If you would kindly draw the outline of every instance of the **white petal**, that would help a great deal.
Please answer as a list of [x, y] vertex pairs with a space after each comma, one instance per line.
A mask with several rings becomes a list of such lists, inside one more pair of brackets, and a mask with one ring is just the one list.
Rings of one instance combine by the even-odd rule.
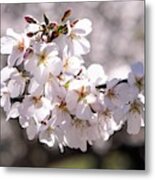
[[21, 104], [21, 106], [19, 108], [19, 112], [21, 116], [29, 118], [32, 117], [35, 111], [34, 104], [33, 106], [32, 96], [26, 96]]
[[110, 89], [114, 87], [119, 81], [119, 80], [115, 78], [107, 82], [107, 88]]
[[53, 73], [52, 74], [52, 75], [57, 76], [59, 75], [62, 70], [63, 64], [62, 66], [62, 62], [60, 58], [55, 57], [51, 59], [49, 59], [49, 72]]
[[17, 73], [17, 69], [15, 68], [9, 67], [8, 66], [4, 67], [1, 71], [1, 82], [3, 82], [9, 80], [9, 78], [10, 78], [12, 74]]
[[92, 22], [88, 19], [84, 18], [86, 19], [82, 19], [77, 22], [73, 28], [73, 30], [77, 35], [84, 36], [88, 35], [92, 30]]
[[140, 62], [138, 62], [134, 64], [133, 63], [132, 67], [131, 67], [134, 74], [139, 77], [140, 75], [140, 77], [144, 75], [144, 68], [142, 63]]
[[86, 152], [87, 150], [87, 145], [86, 141], [83, 141], [80, 145], [80, 147], [78, 148], [80, 148], [82, 152]]
[[96, 102], [96, 96], [93, 94], [91, 93], [85, 97], [86, 100], [88, 104], [92, 104]]
[[83, 65], [83, 60], [77, 57], [74, 56], [70, 57], [67, 61], [67, 67], [64, 67], [64, 71], [68, 73], [75, 74], [76, 74], [80, 71], [81, 67], [82, 63]]
[[104, 103], [106, 107], [109, 107], [107, 108], [111, 110], [115, 109], [115, 102], [114, 104], [113, 99], [111, 99], [107, 96], [105, 96], [104, 99]]
[[63, 89], [62, 85], [61, 87], [58, 81], [54, 76], [52, 79], [53, 80], [47, 81], [47, 83], [45, 85], [45, 97], [49, 99], [54, 102], [56, 99], [56, 101], [61, 98], [63, 99], [66, 95], [66, 91], [64, 87]]
[[89, 66], [87, 70], [87, 73], [90, 80], [94, 83], [98, 81], [99, 79], [101, 84], [106, 82], [107, 78], [107, 76], [105, 74], [103, 67], [99, 64], [93, 64]]
[[43, 97], [41, 99], [41, 105], [40, 106], [35, 108], [34, 116], [36, 120], [40, 122], [41, 121], [42, 121], [48, 117], [46, 116], [49, 116], [51, 108], [52, 108], [51, 103], [49, 100]]
[[7, 60], [8, 65], [12, 67], [13, 66], [14, 66], [18, 59], [21, 58], [22, 58], [23, 54], [23, 52], [19, 51], [16, 46], [14, 46], [12, 52], [8, 58], [8, 62]]
[[19, 124], [20, 124], [22, 128], [27, 128], [29, 125], [29, 120], [21, 116], [19, 118]]
[[78, 94], [77, 93], [73, 91], [69, 91], [66, 96], [66, 101], [68, 110], [72, 113], [74, 114], [77, 106], [78, 100]]
[[122, 109], [118, 108], [114, 110], [114, 114], [113, 115], [114, 121], [118, 124], [120, 124], [120, 122], [125, 120], [124, 114]]
[[33, 116], [36, 120], [40, 122], [44, 120], [48, 115], [49, 117], [50, 112], [49, 109], [47, 109], [43, 107], [41, 108], [40, 108], [34, 112], [34, 116]]
[[37, 24], [28, 24], [25, 29], [26, 34], [28, 32], [30, 32], [35, 33], [35, 32], [39, 31], [39, 25]]
[[81, 90], [82, 87], [87, 87], [88, 85], [88, 81], [86, 80], [78, 80], [76, 79], [72, 81], [69, 83], [69, 90]]
[[33, 47], [34, 53], [37, 55], [42, 54], [40, 53], [44, 52], [45, 46], [46, 48], [46, 43], [38, 42], [34, 42]]
[[40, 65], [39, 66], [35, 68], [33, 74], [34, 72], [34, 77], [37, 82], [42, 84], [46, 82], [49, 74], [48, 69], [42, 64]]
[[45, 85], [45, 97], [51, 100], [52, 101], [53, 100], [53, 96], [55, 96], [55, 91], [52, 85], [53, 85], [51, 81], [51, 83], [47, 81], [47, 83]]
[[127, 132], [130, 134], [138, 134], [140, 130], [141, 124], [141, 118], [139, 114], [135, 113], [136, 114], [129, 114], [127, 124]]
[[28, 90], [29, 93], [34, 96], [38, 96], [41, 95], [43, 88], [43, 86], [38, 83], [34, 78], [32, 78], [29, 85]]
[[131, 94], [130, 86], [126, 83], [122, 83], [118, 85], [114, 88], [115, 93], [117, 97], [118, 98], [114, 99], [114, 101], [115, 105], [119, 106], [123, 105], [127, 103], [131, 100], [131, 96], [134, 94]]
[[11, 118], [17, 118], [19, 115], [18, 106], [19, 108], [20, 104], [21, 103], [17, 102], [13, 104], [7, 116], [7, 119], [5, 120], [9, 120]]
[[57, 56], [58, 54], [58, 52], [57, 47], [55, 43], [50, 43], [46, 45], [43, 51], [47, 54], [49, 54], [47, 55], [52, 57], [53, 56]]
[[133, 85], [134, 84], [136, 80], [134, 75], [131, 71], [128, 75], [128, 81], [130, 85]]
[[29, 140], [33, 140], [37, 134], [38, 132], [38, 126], [34, 120], [35, 119], [31, 119], [29, 123], [29, 125], [26, 129], [26, 132]]
[[15, 80], [10, 80], [8, 84], [8, 88], [10, 92], [11, 97], [13, 98], [17, 97], [22, 94], [21, 89], [22, 91], [21, 87], [22, 89], [21, 84], [17, 84], [19, 83]]
[[40, 142], [47, 144], [50, 148], [51, 147], [54, 145], [55, 141], [55, 139], [53, 135], [52, 136], [52, 131], [51, 133], [47, 130], [40, 132], [39, 137]]
[[24, 66], [25, 70], [26, 70], [32, 74], [34, 74], [34, 70], [36, 69], [37, 63], [37, 62], [34, 56], [30, 57], [32, 58], [26, 60], [24, 64]]
[[11, 107], [10, 96], [9, 94], [5, 94], [1, 97], [0, 101], [1, 103], [1, 107], [5, 108], [4, 109], [4, 111], [8, 112], [9, 111]]
[[0, 39], [1, 43], [0, 49], [1, 51], [0, 50], [1, 54], [11, 54], [13, 47], [16, 43], [16, 40], [11, 37], [3, 37]]
[[8, 37], [9, 36], [10, 36], [16, 40], [19, 40], [21, 37], [21, 35], [15, 32], [12, 28], [8, 28], [6, 33]]
[[93, 114], [88, 104], [84, 103], [85, 102], [81, 102], [77, 105], [76, 114], [77, 118], [84, 120], [91, 120]]
[[73, 39], [72, 42], [72, 47], [71, 51], [72, 49], [72, 54], [77, 55], [82, 55], [87, 54], [90, 50], [90, 44], [88, 40], [83, 37], [79, 37], [81, 38]]

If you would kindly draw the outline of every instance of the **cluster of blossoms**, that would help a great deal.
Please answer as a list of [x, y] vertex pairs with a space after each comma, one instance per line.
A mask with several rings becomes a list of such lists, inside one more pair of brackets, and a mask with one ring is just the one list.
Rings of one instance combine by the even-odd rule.
[[109, 80], [105, 74], [102, 66], [98, 64], [92, 64], [87, 69], [84, 65], [84, 61], [82, 56], [88, 53], [90, 49], [89, 41], [85, 38], [92, 30], [92, 24], [89, 19], [73, 20], [69, 20], [71, 10], [67, 10], [61, 19], [60, 23], [51, 21], [44, 14], [44, 22], [40, 23], [34, 18], [30, 16], [25, 17], [27, 24], [23, 34], [16, 33], [11, 29], [7, 29], [7, 36], [1, 37], [1, 54], [9, 54], [6, 67], [1, 70], [1, 105], [6, 113], [8, 119], [13, 118], [18, 119], [22, 128], [25, 128], [29, 140], [32, 140], [38, 136], [40, 142], [46, 144], [51, 148], [56, 142], [61, 150], [66, 146], [77, 149], [78, 148], [83, 151], [87, 151], [87, 144], [91, 145], [98, 139], [105, 141], [116, 131], [120, 130], [124, 124], [127, 124], [127, 132], [130, 134], [136, 134], [144, 124], [144, 71], [142, 63], [138, 62], [131, 67], [131, 71], [128, 75], [128, 79], [113, 79]]

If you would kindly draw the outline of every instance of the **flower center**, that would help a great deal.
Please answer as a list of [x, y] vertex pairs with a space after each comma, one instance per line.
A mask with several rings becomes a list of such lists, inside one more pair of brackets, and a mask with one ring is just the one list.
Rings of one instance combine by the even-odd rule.
[[107, 95], [105, 95], [109, 97], [109, 99], [115, 99], [116, 97], [116, 93], [115, 95], [114, 89], [110, 89], [107, 91]]
[[103, 111], [102, 115], [106, 116], [107, 117], [111, 117], [111, 111], [107, 108]]
[[32, 97], [33, 104], [38, 108], [42, 106], [42, 103], [41, 96], [37, 97], [36, 96]]
[[65, 72], [66, 71], [68, 70], [68, 64], [69, 66], [68, 59], [65, 59], [64, 62], [63, 67]]
[[72, 40], [78, 39], [80, 37], [75, 34], [76, 33], [71, 32], [71, 34], [69, 36], [71, 39]]
[[85, 121], [78, 119], [72, 119], [72, 123], [71, 121], [73, 127], [74, 126], [76, 128], [82, 128], [80, 129], [87, 127], [91, 126], [90, 125], [89, 121]]
[[24, 39], [22, 39], [22, 40], [18, 42], [18, 50], [21, 52], [23, 52], [25, 48]]
[[38, 65], [42, 64], [46, 65], [47, 61], [47, 54], [44, 52], [39, 55], [39, 60]]
[[139, 90], [140, 92], [143, 88], [144, 84], [144, 78], [142, 77], [140, 78], [136, 78], [135, 86], [136, 84], [136, 86]]
[[140, 106], [139, 102], [138, 102], [135, 100], [134, 102], [130, 104], [130, 108], [129, 112], [136, 113], [140, 114], [141, 113]]
[[75, 90], [75, 91], [78, 95], [79, 96], [78, 101], [79, 101], [86, 97], [88, 93], [87, 88], [83, 86], [82, 86], [80, 90]]
[[67, 111], [66, 102], [62, 101], [61, 102], [58, 107], [62, 110], [65, 111]]

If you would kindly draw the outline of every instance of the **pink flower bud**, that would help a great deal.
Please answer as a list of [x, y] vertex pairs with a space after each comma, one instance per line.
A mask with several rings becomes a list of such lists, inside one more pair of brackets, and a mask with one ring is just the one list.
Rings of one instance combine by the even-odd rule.
[[32, 24], [30, 23], [36, 24], [37, 22], [33, 17], [29, 16], [25, 16], [24, 19], [27, 21], [25, 22]]

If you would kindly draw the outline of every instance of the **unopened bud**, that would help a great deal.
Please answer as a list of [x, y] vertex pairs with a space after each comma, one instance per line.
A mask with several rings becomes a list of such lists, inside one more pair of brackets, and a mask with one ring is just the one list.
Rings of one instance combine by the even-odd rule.
[[24, 19], [27, 21], [25, 22], [32, 24], [30, 23], [36, 24], [37, 23], [37, 19], [36, 21], [33, 17], [29, 16], [25, 16]]
[[51, 22], [48, 26], [49, 29], [56, 29], [58, 25], [56, 22]]
[[29, 37], [33, 37], [34, 35], [34, 33], [30, 32], [28, 32], [27, 35]]
[[29, 55], [33, 53], [33, 49], [31, 48], [27, 48], [25, 53], [23, 57], [25, 59], [27, 59]]
[[45, 24], [48, 25], [49, 24], [49, 20], [46, 15], [45, 13], [43, 16]]
[[71, 10], [70, 9], [66, 11], [61, 19], [62, 22], [66, 20], [71, 14]]
[[51, 41], [58, 37], [59, 36], [59, 32], [57, 31], [53, 31], [51, 37]]
[[71, 23], [71, 27], [75, 27], [73, 26], [80, 20], [77, 19], [75, 20]]

